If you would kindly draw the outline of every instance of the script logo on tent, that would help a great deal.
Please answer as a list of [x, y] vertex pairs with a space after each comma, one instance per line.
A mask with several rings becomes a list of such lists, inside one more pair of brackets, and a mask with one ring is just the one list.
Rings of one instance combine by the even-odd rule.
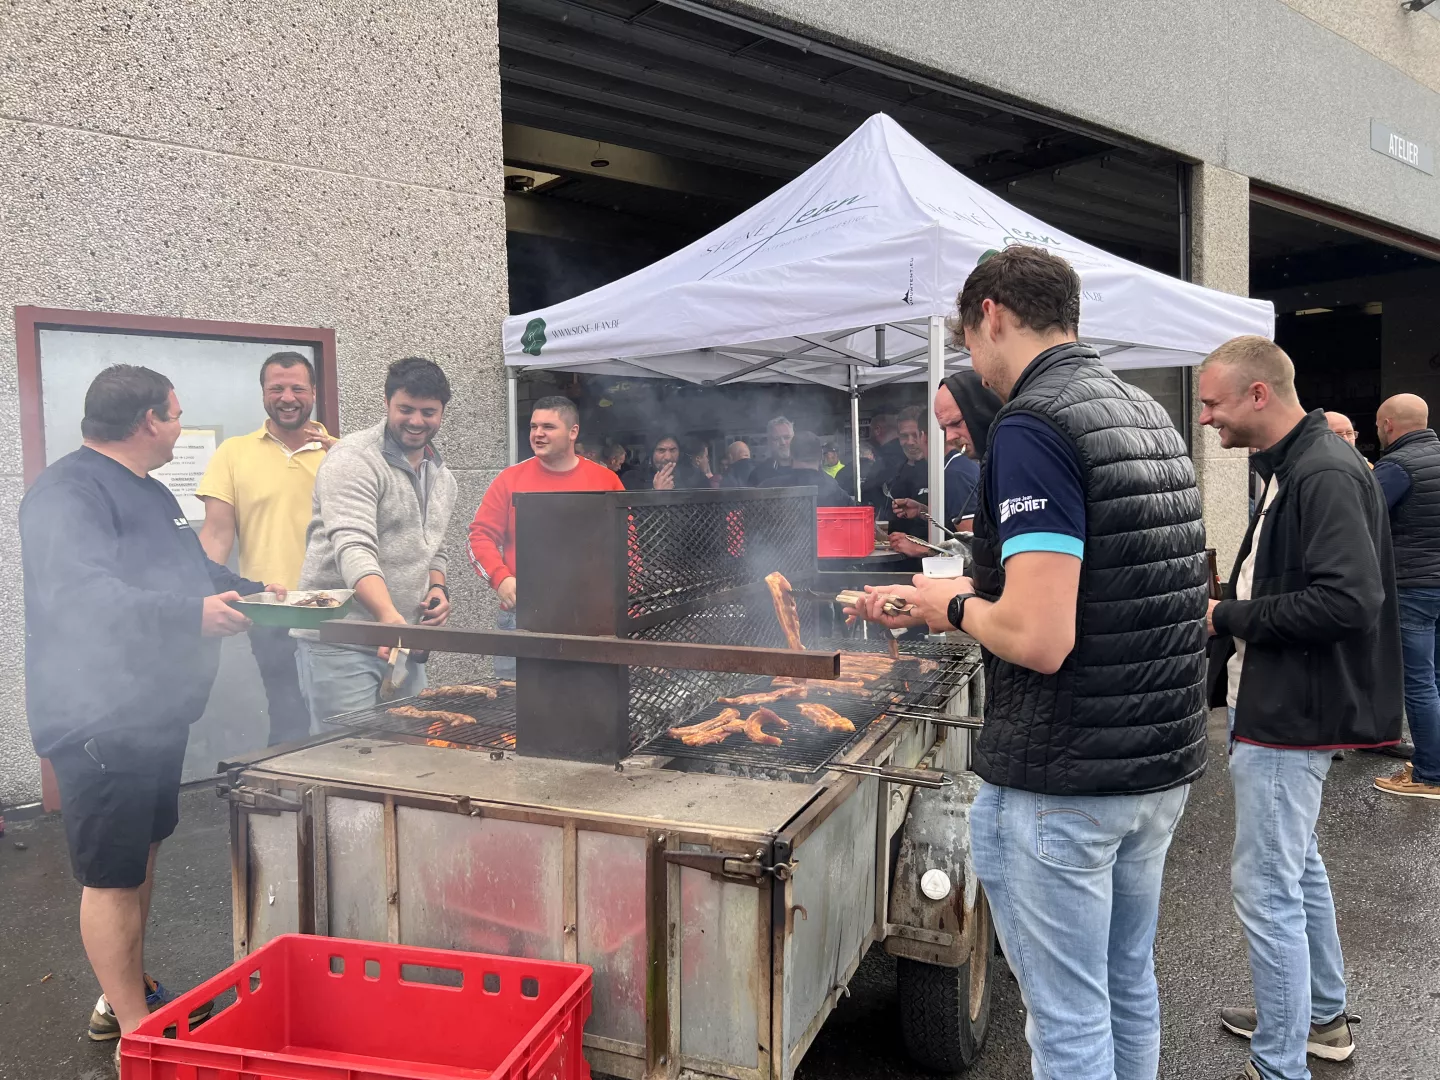
[[530, 355], [539, 356], [547, 340], [545, 332], [546, 324], [544, 318], [534, 318], [529, 321], [521, 338], [523, 352]]

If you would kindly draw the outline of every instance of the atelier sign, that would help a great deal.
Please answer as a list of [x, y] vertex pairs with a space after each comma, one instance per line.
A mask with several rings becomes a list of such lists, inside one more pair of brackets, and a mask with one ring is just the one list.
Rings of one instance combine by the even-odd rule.
[[1382, 121], [1371, 119], [1371, 146], [1373, 150], [1427, 174], [1434, 175], [1434, 157], [1431, 148], [1407, 137], [1391, 128]]

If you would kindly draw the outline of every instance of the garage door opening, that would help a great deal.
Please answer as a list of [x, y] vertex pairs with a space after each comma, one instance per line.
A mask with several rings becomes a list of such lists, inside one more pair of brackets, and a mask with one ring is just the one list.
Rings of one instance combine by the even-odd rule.
[[1440, 308], [1433, 299], [1440, 294], [1440, 245], [1398, 234], [1262, 188], [1251, 206], [1251, 294], [1271, 301], [1276, 307], [1276, 340], [1295, 361], [1297, 388], [1303, 406], [1337, 411], [1349, 416], [1357, 432], [1357, 447], [1372, 460], [1380, 454], [1374, 416], [1381, 401], [1396, 393], [1413, 392], [1440, 406]]
[[[499, 0], [499, 32], [511, 313], [519, 314], [568, 299], [646, 266], [697, 239], [762, 199], [818, 161], [875, 112], [887, 113], [950, 164], [1043, 221], [1117, 255], [1168, 274], [1182, 274], [1185, 168], [1173, 156], [845, 50], [682, 0]], [[816, 388], [741, 386], [719, 388], [536, 372], [517, 386], [516, 412], [525, 418], [533, 398], [559, 390], [578, 400], [586, 446], [614, 440], [641, 454], [658, 424], [721, 444], [737, 437], [762, 444], [766, 419], [782, 414], [845, 447], [849, 413], [845, 395]], [[1185, 424], [1183, 369], [1126, 374], [1164, 400], [1182, 430]], [[922, 401], [916, 388], [896, 386], [865, 397], [862, 422], [876, 412]]]

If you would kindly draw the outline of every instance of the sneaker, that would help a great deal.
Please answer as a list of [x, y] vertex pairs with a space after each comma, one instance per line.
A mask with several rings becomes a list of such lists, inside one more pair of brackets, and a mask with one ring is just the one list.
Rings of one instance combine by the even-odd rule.
[[1235, 1078], [1235, 1080], [1264, 1080], [1252, 1062], [1247, 1062], [1245, 1067]]
[[1374, 788], [1395, 795], [1435, 800], [1440, 800], [1440, 785], [1416, 781], [1413, 776], [1413, 766], [1408, 764], [1389, 776], [1374, 779]]
[[[1312, 1023], [1307, 1041], [1307, 1053], [1329, 1061], [1345, 1061], [1353, 1054], [1354, 1046], [1350, 1025], [1361, 1021], [1359, 1016], [1343, 1013], [1323, 1026]], [[1252, 1038], [1257, 1024], [1256, 1010], [1252, 1008], [1223, 1008], [1220, 1015], [1223, 1026], [1232, 1033], [1247, 1039]]]
[[[119, 1022], [102, 993], [97, 1001], [88, 1025], [88, 1037], [94, 1041], [104, 1041], [120, 1038]], [[175, 998], [164, 986], [147, 974], [143, 976], [146, 989], [146, 1002], [148, 1010], [152, 1013]], [[192, 1027], [208, 1019], [213, 1010], [214, 1001], [207, 1001], [196, 1007], [188, 1016]]]

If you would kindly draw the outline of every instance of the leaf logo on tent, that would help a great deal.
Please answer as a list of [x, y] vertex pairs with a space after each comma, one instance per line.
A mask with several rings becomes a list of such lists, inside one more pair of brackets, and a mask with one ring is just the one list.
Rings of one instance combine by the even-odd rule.
[[544, 318], [534, 318], [529, 321], [521, 338], [522, 349], [524, 353], [539, 356], [547, 340], [545, 332], [546, 324]]
[[983, 264], [991, 258], [999, 253], [998, 249], [991, 248], [987, 250], [981, 255], [977, 261], [977, 266]]

